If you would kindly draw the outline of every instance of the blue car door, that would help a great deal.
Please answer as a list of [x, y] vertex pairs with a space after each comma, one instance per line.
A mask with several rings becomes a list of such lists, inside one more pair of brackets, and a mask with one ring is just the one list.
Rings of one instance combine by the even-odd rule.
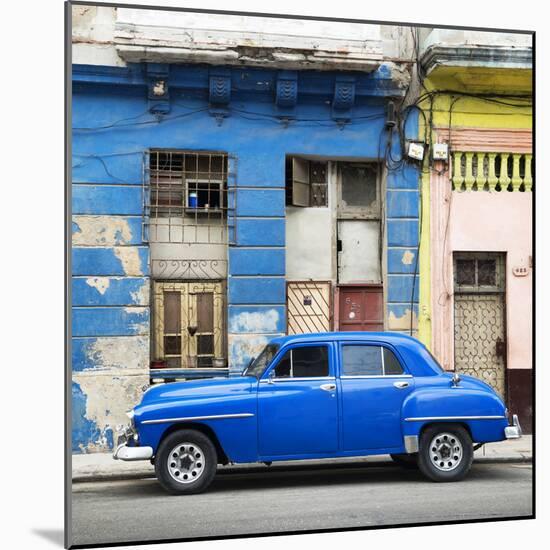
[[347, 452], [397, 449], [403, 445], [403, 438], [401, 420], [401, 411], [403, 402], [414, 386], [414, 379], [406, 370], [395, 351], [384, 345], [361, 342], [346, 342], [339, 345], [340, 367], [340, 380], [342, 407], [342, 430], [343, 450]]
[[258, 431], [259, 453], [261, 458], [290, 456], [298, 456], [335, 453], [338, 449], [338, 398], [335, 374], [334, 347], [332, 343], [296, 345], [280, 354], [279, 357], [263, 376], [258, 385]]

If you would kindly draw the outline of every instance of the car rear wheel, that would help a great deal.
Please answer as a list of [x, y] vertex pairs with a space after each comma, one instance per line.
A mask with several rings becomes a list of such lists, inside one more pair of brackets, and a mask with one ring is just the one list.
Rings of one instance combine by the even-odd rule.
[[459, 481], [464, 478], [470, 469], [473, 458], [473, 445], [469, 434], [465, 428], [459, 425], [452, 424], [440, 425], [428, 426], [422, 433], [419, 444], [418, 463], [420, 469], [425, 476], [434, 481], [441, 482]]
[[210, 439], [199, 431], [186, 429], [172, 433], [163, 440], [155, 457], [155, 469], [158, 480], [164, 489], [173, 494], [193, 494], [202, 492], [209, 486], [215, 476], [217, 465], [217, 457], [216, 450]]
[[418, 464], [417, 460], [418, 456], [415, 452], [415, 454], [391, 454], [390, 456], [395, 463], [401, 467], [407, 469], [418, 469]]

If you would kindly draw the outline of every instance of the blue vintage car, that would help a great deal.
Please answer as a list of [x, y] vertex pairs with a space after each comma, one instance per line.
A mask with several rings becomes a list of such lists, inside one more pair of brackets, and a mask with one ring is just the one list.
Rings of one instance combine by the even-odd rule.
[[239, 377], [205, 379], [153, 386], [144, 393], [141, 403], [130, 412], [131, 424], [120, 432], [113, 458], [125, 460], [153, 460], [159, 483], [171, 493], [197, 493], [205, 490], [214, 478], [218, 464], [265, 462], [390, 454], [395, 461], [406, 467], [417, 467], [430, 479], [436, 481], [456, 481], [462, 479], [470, 469], [475, 449], [485, 443], [521, 437], [521, 429], [516, 414], [510, 426], [504, 403], [491, 387], [476, 378], [445, 373], [423, 344], [413, 338], [397, 333], [346, 332], [289, 336], [272, 339]]

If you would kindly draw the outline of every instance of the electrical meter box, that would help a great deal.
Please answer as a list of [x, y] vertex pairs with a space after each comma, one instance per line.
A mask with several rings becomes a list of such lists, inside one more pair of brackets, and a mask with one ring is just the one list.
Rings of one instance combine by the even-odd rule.
[[432, 145], [432, 151], [433, 159], [436, 160], [441, 160], [445, 161], [448, 160], [448, 144], [444, 143], [437, 143]]
[[408, 151], [408, 156], [413, 159], [417, 160], [422, 161], [424, 156], [424, 144], [415, 142], [409, 142]]

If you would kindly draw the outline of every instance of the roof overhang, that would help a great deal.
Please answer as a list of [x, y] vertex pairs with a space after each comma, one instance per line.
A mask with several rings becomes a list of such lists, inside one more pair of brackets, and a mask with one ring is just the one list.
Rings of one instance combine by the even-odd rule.
[[431, 84], [435, 89], [448, 90], [476, 93], [497, 93], [505, 95], [527, 94], [532, 92], [532, 49], [528, 47], [480, 46], [461, 45], [454, 46], [436, 44], [427, 48], [421, 58], [420, 62]]
[[118, 54], [125, 62], [136, 63], [143, 62], [224, 65], [260, 67], [295, 70], [305, 69], [372, 72], [381, 65], [383, 58], [382, 43], [378, 25], [332, 23], [323, 27], [308, 21], [296, 21], [258, 17], [239, 18], [235, 16], [192, 14], [176, 12], [148, 12], [118, 8], [114, 32], [114, 42]]

